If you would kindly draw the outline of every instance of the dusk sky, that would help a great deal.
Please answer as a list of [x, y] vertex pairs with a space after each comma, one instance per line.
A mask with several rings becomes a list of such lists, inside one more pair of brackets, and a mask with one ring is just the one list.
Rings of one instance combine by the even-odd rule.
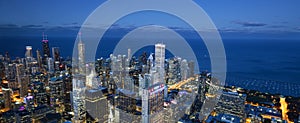
[[[279, 38], [296, 39], [300, 39], [300, 6], [300, 1], [296, 0], [287, 1], [281, 0], [267, 0], [263, 1], [259, 0], [239, 1], [227, 0], [229, 1], [205, 0], [197, 0], [198, 5], [202, 7], [212, 19], [224, 38], [268, 38], [275, 39]], [[24, 36], [31, 35], [29, 36], [39, 35], [43, 32], [47, 32], [53, 35], [65, 32], [65, 35], [72, 35], [77, 33], [80, 26], [92, 11], [105, 1], [92, 0], [88, 2], [84, 1], [61, 1], [59, 0], [43, 1], [28, 0], [24, 1], [11, 0], [9, 1], [0, 1], [0, 12], [1, 16], [0, 23], [0, 36], [20, 35]], [[137, 14], [129, 19], [125, 19], [115, 25], [122, 27], [132, 26], [136, 27], [142, 24], [148, 23], [149, 24], [153, 24], [152, 22], [163, 21], [159, 23], [163, 25], [163, 26], [181, 28], [186, 28], [179, 21], [172, 21], [172, 17], [161, 14], [151, 14], [151, 17], [140, 17], [146, 14]], [[130, 6], [130, 2], [124, 3]], [[162, 18], [164, 19], [157, 20], [157, 18]]]

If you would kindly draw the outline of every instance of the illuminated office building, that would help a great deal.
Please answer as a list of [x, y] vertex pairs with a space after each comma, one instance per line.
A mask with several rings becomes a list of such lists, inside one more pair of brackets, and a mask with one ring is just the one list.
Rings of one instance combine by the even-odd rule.
[[127, 56], [129, 60], [130, 60], [132, 56], [131, 55], [131, 49], [128, 49], [128, 53]]
[[52, 58], [47, 58], [47, 64], [48, 72], [50, 73], [54, 73], [54, 62]]
[[168, 60], [168, 71], [166, 77], [167, 77], [166, 79], [166, 83], [167, 85], [171, 85], [175, 84], [180, 81], [181, 81], [181, 76], [180, 71], [181, 73], [180, 66], [180, 62], [181, 58], [177, 57], [173, 58]]
[[186, 59], [183, 59], [181, 62], [181, 67], [180, 65], [181, 69], [180, 67], [181, 73], [180, 71], [181, 75], [181, 79], [183, 80], [186, 80], [188, 77], [188, 63]]
[[218, 114], [223, 114], [221, 113], [228, 114], [239, 117], [242, 120], [239, 122], [244, 122], [245, 120], [245, 107], [246, 95], [244, 94], [239, 94], [236, 92], [223, 92], [215, 108], [215, 109]]
[[34, 109], [34, 97], [32, 96], [27, 96], [23, 98], [23, 102], [26, 106], [26, 110], [31, 111]]
[[50, 57], [50, 53], [49, 42], [47, 38], [47, 37], [48, 36], [43, 34], [42, 46], [43, 50], [43, 56], [45, 60], [47, 58]]
[[49, 102], [49, 98], [48, 100], [46, 91], [45, 87], [45, 84], [42, 82], [32, 82], [29, 87], [31, 93], [28, 93], [34, 97], [34, 103], [38, 105], [39, 107], [39, 105], [50, 104]]
[[92, 63], [87, 63], [86, 66], [86, 88], [89, 89], [93, 89], [91, 88], [95, 89], [98, 88], [98, 81], [97, 77], [96, 79], [97, 75], [95, 71], [95, 68], [94, 63], [90, 62]]
[[205, 96], [206, 92], [206, 78], [205, 76], [197, 75], [195, 78], [195, 82], [198, 83], [199, 83], [198, 86], [198, 94], [197, 92], [195, 100], [192, 106], [191, 107], [191, 114], [195, 114], [201, 111], [201, 108], [206, 98]]
[[136, 103], [137, 101], [135, 92], [129, 90], [123, 89], [117, 89], [118, 99], [117, 97], [116, 103], [115, 118], [115, 122], [130, 123], [137, 123], [141, 121], [140, 117], [135, 114], [137, 114], [136, 107], [137, 107]]
[[105, 92], [107, 92], [107, 88], [100, 88], [96, 89], [90, 89], [86, 91], [86, 107], [88, 115], [94, 120], [89, 120], [92, 121], [102, 123], [104, 123], [108, 121], [108, 113], [109, 115], [108, 107], [107, 98], [106, 100]]
[[26, 46], [26, 50], [25, 57], [28, 58], [32, 58], [33, 54], [32, 56], [32, 46]]
[[37, 57], [37, 62], [40, 72], [42, 69], [42, 59], [41, 54], [39, 50], [36, 51]]
[[26, 70], [24, 64], [16, 64], [16, 78], [17, 76], [16, 80], [18, 84], [19, 91], [20, 97], [24, 97], [26, 96], [28, 92], [28, 88], [30, 81], [30, 76], [26, 74]]
[[59, 47], [52, 47], [52, 53], [54, 62], [55, 61], [60, 61], [60, 56]]
[[160, 123], [164, 121], [163, 111], [164, 99], [164, 84], [157, 83], [157, 84], [151, 86], [143, 90], [142, 99], [142, 123]]
[[194, 61], [189, 61], [188, 64], [189, 71], [188, 75], [190, 75], [188, 77], [194, 76], [195, 69], [195, 65]]
[[10, 79], [14, 79], [16, 78], [11, 76], [15, 75], [15, 73], [13, 74], [11, 73], [16, 71], [13, 71], [13, 69], [15, 66], [14, 65], [10, 63], [11, 64], [7, 64], [5, 67], [5, 76], [9, 82], [10, 81], [12, 80]]
[[6, 112], [4, 112], [2, 113], [2, 117], [0, 118], [0, 122], [5, 123], [12, 123], [16, 122], [16, 120], [15, 111], [11, 110], [10, 110]]
[[21, 84], [20, 87], [20, 97], [25, 97], [28, 93], [28, 89], [30, 88], [28, 88], [30, 81], [30, 76], [28, 75], [22, 75], [20, 81], [21, 79], [20, 84]]
[[45, 118], [48, 113], [54, 113], [55, 111], [51, 108], [45, 105], [43, 105], [35, 107], [31, 112], [32, 114], [32, 119], [33, 123], [37, 122], [44, 118]]
[[164, 66], [165, 60], [165, 45], [160, 43], [156, 44], [155, 45], [155, 66], [156, 70], [158, 73], [158, 74], [157, 78], [154, 79], [158, 79], [152, 84], [155, 84], [157, 82], [163, 82], [165, 81], [164, 76], [165, 78], [165, 70]]
[[81, 39], [81, 34], [79, 34], [79, 41], [77, 45], [78, 51], [78, 62], [76, 63], [72, 63], [78, 68], [77, 72], [75, 69], [72, 82], [73, 84], [72, 101], [74, 114], [73, 121], [76, 123], [78, 123], [85, 122], [86, 118], [86, 114], [85, 95], [86, 81], [85, 56], [85, 46]]
[[85, 75], [86, 70], [85, 63], [85, 45], [82, 41], [81, 38], [81, 34], [79, 34], [79, 38], [78, 49], [78, 60], [79, 74]]
[[30, 114], [30, 112], [26, 110], [21, 110], [23, 111], [17, 111], [16, 114], [16, 122], [19, 123], [28, 123], [32, 122], [31, 112]]
[[60, 61], [60, 56], [59, 47], [53, 47], [52, 50], [52, 54], [54, 63], [54, 67], [56, 71], [59, 70], [60, 63], [61, 59]]
[[[165, 58], [165, 45], [163, 44], [155, 44], [155, 68], [150, 67], [150, 73], [148, 76], [144, 76], [147, 77], [144, 82], [147, 81], [147, 87], [146, 85], [142, 86], [142, 123], [160, 123], [164, 121], [163, 109], [164, 101], [164, 97], [166, 89], [165, 84], [165, 78], [164, 80], [165, 72], [164, 66]], [[152, 62], [153, 58], [150, 57], [149, 60], [150, 64]]]
[[60, 101], [60, 103], [63, 99], [65, 92], [65, 86], [63, 81], [61, 77], [54, 77], [52, 78], [51, 78], [49, 83], [50, 91], [50, 101], [51, 105], [53, 105], [58, 101]]
[[4, 100], [4, 107], [7, 109], [11, 109], [11, 102], [12, 104], [11, 99], [12, 90], [11, 89], [3, 88], [2, 89]]
[[16, 84], [16, 77], [17, 79], [16, 74], [17, 76], [16, 72], [17, 72], [16, 68], [17, 70], [16, 66], [17, 67], [16, 63], [11, 63], [13, 64], [8, 64], [8, 66], [6, 70], [6, 77], [10, 83], [9, 82], [9, 87], [13, 89], [18, 87], [17, 86], [11, 85], [14, 81]]

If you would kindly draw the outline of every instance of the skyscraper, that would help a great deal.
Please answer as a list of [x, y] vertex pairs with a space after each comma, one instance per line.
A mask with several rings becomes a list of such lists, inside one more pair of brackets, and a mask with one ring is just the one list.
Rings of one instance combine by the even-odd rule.
[[94, 88], [92, 89], [98, 88], [99, 83], [98, 82], [97, 77], [96, 79], [97, 75], [95, 71], [95, 67], [93, 62], [90, 63], [86, 63], [86, 69], [85, 67], [86, 71], [86, 80], [85, 84], [87, 89], [91, 89]]
[[180, 68], [181, 72], [180, 71], [181, 75], [181, 79], [183, 80], [186, 80], [188, 77], [188, 63], [186, 59], [183, 59], [181, 62]]
[[145, 89], [143, 89], [142, 96], [142, 123], [159, 123], [163, 122], [163, 117], [164, 93], [164, 84], [158, 83], [156, 84], [151, 86]]
[[95, 122], [104, 123], [108, 121], [108, 103], [106, 98], [103, 92], [108, 89], [106, 88], [100, 88], [96, 89], [91, 89], [86, 91], [86, 100], [87, 112]]
[[86, 118], [85, 92], [86, 84], [85, 63], [85, 46], [81, 39], [81, 34], [79, 34], [79, 41], [77, 45], [78, 47], [78, 61], [77, 63], [78, 64], [74, 63], [73, 64], [78, 67], [78, 71], [74, 71], [72, 83], [73, 83], [72, 101], [73, 107], [74, 115], [73, 119], [75, 123], [78, 123], [85, 122]]
[[14, 89], [18, 88], [17, 77], [17, 64], [15, 63], [11, 64], [8, 64], [8, 68], [7, 71], [6, 76], [9, 82], [9, 88]]
[[119, 88], [115, 91], [117, 91], [118, 98], [116, 100], [115, 120], [115, 122], [131, 123], [140, 122], [140, 117], [136, 115], [137, 100], [135, 96], [136, 94], [135, 92], [125, 89], [121, 89]]
[[171, 85], [175, 84], [181, 80], [181, 76], [180, 72], [181, 74], [180, 65], [181, 67], [180, 63], [181, 59], [180, 57], [174, 57], [176, 58], [169, 59], [168, 62], [168, 72], [166, 73], [169, 73], [165, 76], [167, 77], [166, 79], [166, 83], [167, 85]]
[[59, 47], [52, 47], [52, 53], [54, 62], [55, 61], [60, 61], [60, 56]]
[[[150, 68], [150, 74], [146, 77], [144, 82], [149, 80], [149, 84], [142, 86], [142, 123], [158, 123], [163, 122], [163, 110], [165, 89], [165, 78], [164, 80], [165, 72], [164, 66], [165, 58], [165, 45], [163, 44], [155, 44], [155, 66], [154, 68]], [[150, 58], [149, 57], [150, 63], [152, 58]]]
[[53, 47], [52, 50], [52, 54], [54, 63], [54, 67], [56, 71], [59, 70], [60, 60], [60, 56], [59, 47]]
[[63, 98], [66, 91], [65, 90], [65, 84], [62, 78], [60, 77], [52, 77], [49, 82], [50, 92], [50, 101], [51, 105], [55, 104], [56, 101], [62, 101]]
[[4, 101], [4, 106], [8, 111], [11, 107], [11, 97], [12, 91], [11, 93], [12, 90], [11, 89], [3, 88], [2, 87], [3, 96], [5, 100]]
[[81, 74], [85, 75], [85, 71], [86, 73], [85, 68], [85, 45], [82, 41], [81, 38], [81, 34], [79, 34], [79, 38], [78, 49], [78, 60], [79, 74]]
[[5, 61], [9, 62], [10, 61], [10, 57], [8, 52], [6, 52], [5, 55]]
[[128, 49], [128, 56], [127, 56], [130, 61], [131, 58], [131, 49]]
[[156, 70], [158, 73], [158, 77], [156, 82], [154, 81], [154, 83], [152, 84], [154, 84], [157, 82], [164, 82], [165, 70], [164, 70], [165, 54], [165, 45], [160, 43], [156, 44], [155, 45], [155, 66]]
[[37, 55], [37, 60], [39, 69], [41, 72], [42, 66], [42, 59], [41, 54], [39, 50], [36, 51]]
[[246, 95], [244, 94], [240, 94], [236, 92], [223, 92], [219, 99], [217, 104], [215, 108], [215, 110], [218, 114], [222, 114], [223, 113], [232, 115], [241, 118], [241, 121], [239, 122], [245, 122], [245, 107]]
[[16, 73], [18, 85], [18, 87], [20, 90], [20, 95], [21, 97], [25, 97], [27, 94], [28, 89], [28, 85], [30, 81], [30, 77], [27, 75], [26, 74], [25, 66], [22, 64], [17, 64], [16, 67]]
[[54, 62], [52, 58], [47, 58], [47, 64], [48, 72], [50, 73], [54, 73]]
[[189, 63], [188, 61], [189, 72], [188, 76], [189, 75], [188, 77], [194, 76], [195, 66], [195, 65], [194, 61], [190, 61]]
[[47, 37], [48, 36], [43, 34], [42, 46], [43, 48], [43, 56], [45, 59], [49, 57], [50, 57], [50, 53], [49, 44]]
[[26, 50], [25, 57], [27, 58], [31, 58], [32, 56], [32, 46], [26, 46]]

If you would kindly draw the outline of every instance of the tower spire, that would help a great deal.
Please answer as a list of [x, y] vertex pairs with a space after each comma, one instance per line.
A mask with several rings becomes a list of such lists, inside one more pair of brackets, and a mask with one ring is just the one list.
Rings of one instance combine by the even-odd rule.
[[83, 41], [81, 39], [81, 32], [78, 33], [79, 41]]
[[45, 36], [43, 31], [42, 36], [44, 41], [45, 40]]
[[44, 42], [48, 42], [47, 35], [43, 34], [45, 33], [43, 31], [42, 38], [43, 43]]

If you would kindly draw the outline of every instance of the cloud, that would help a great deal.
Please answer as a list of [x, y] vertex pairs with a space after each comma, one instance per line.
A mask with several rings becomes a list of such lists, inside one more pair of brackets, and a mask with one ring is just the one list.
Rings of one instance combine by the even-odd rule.
[[234, 28], [221, 28], [219, 29], [218, 30], [218, 31], [223, 32], [244, 32], [245, 30]]
[[234, 21], [231, 23], [233, 23], [244, 26], [245, 27], [260, 27], [265, 26], [268, 24], [256, 22], [250, 22], [238, 21]]
[[78, 25], [80, 23], [76, 22], [71, 22], [73, 23], [66, 23], [62, 25]]
[[[136, 28], [139, 26], [133, 25], [126, 25], [114, 24], [112, 25], [111, 25], [110, 29], [116, 30], [120, 29], [120, 30], [124, 29], [127, 30], [131, 30]], [[107, 25], [103, 25], [102, 28], [109, 26]]]
[[173, 30], [184, 31], [193, 31], [193, 29], [184, 27], [173, 26], [169, 26], [167, 27]]
[[19, 26], [15, 24], [2, 24], [1, 23], [0, 28], [18, 28]]
[[285, 28], [287, 26], [281, 25], [272, 25], [267, 27], [271, 28]]
[[30, 24], [32, 25], [25, 25], [21, 27], [23, 28], [39, 28], [44, 26], [42, 25], [34, 25]]
[[2, 29], [37, 29], [44, 28], [43, 25], [35, 25], [33, 24], [20, 26], [15, 24], [1, 24], [0, 27]]

